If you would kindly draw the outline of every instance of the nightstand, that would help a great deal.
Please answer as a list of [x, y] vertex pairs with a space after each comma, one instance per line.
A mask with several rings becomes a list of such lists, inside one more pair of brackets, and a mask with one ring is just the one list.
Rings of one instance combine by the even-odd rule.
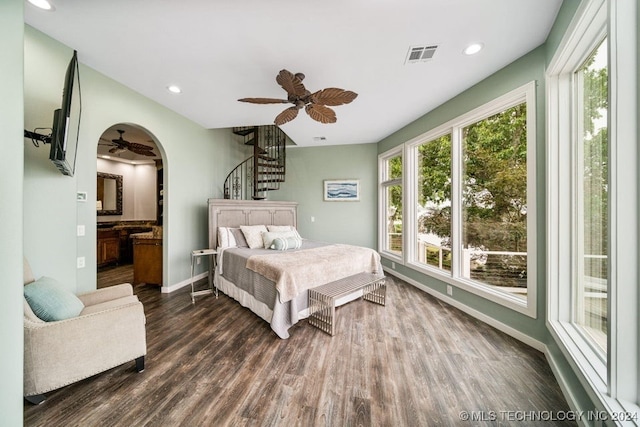
[[[191, 286], [192, 290], [191, 294], [192, 304], [195, 304], [195, 297], [197, 296], [214, 293], [213, 275], [216, 264], [216, 259], [217, 251], [213, 249], [204, 249], [200, 250], [195, 250], [191, 252]], [[194, 268], [196, 261], [199, 257], [204, 257], [209, 256], [209, 263], [208, 280], [209, 288], [207, 289], [196, 291], [194, 287]], [[218, 296], [218, 291], [215, 287], [215, 291], [216, 299]]]

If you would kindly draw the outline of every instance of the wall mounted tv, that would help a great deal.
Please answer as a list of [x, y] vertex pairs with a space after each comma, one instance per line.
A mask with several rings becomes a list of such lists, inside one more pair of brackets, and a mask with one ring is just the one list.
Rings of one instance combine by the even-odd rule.
[[81, 96], [77, 53], [74, 49], [73, 55], [66, 71], [63, 90], [61, 107], [54, 111], [51, 135], [44, 135], [24, 130], [24, 136], [32, 139], [33, 144], [39, 147], [39, 142], [51, 144], [49, 157], [63, 175], [73, 176], [75, 168], [81, 111]]

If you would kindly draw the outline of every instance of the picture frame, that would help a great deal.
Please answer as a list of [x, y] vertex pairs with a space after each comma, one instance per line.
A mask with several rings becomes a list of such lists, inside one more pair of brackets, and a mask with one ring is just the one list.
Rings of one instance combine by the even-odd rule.
[[335, 180], [324, 180], [324, 201], [360, 201], [360, 184], [359, 180], [353, 179], [339, 179]]

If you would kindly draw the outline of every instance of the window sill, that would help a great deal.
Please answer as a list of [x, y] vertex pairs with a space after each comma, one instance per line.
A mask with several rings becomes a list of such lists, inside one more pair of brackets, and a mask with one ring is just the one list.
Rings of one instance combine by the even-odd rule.
[[607, 366], [601, 355], [587, 343], [577, 327], [568, 322], [554, 321], [548, 321], [547, 326], [553, 337], [581, 383], [595, 404], [597, 410], [607, 411], [608, 416], [599, 418], [614, 421], [618, 418], [629, 416], [636, 419], [629, 420], [624, 418], [618, 422], [614, 422], [613, 425], [631, 425], [640, 426], [640, 407], [632, 403], [612, 398], [608, 393], [607, 378]]
[[401, 265], [404, 265], [404, 261], [402, 257], [402, 254], [394, 253], [396, 252], [384, 251], [379, 251], [379, 254], [386, 259]]
[[403, 265], [409, 268], [420, 273], [439, 280], [456, 287], [505, 307], [533, 318], [537, 318], [536, 305], [535, 297], [528, 298], [534, 302], [523, 299], [501, 290], [479, 284], [475, 282], [453, 277], [442, 272], [438, 269], [413, 262], [409, 262]]

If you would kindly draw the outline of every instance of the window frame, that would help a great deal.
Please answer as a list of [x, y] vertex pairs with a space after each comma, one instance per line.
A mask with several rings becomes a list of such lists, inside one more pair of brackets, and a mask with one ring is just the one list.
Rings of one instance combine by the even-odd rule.
[[[404, 264], [405, 242], [404, 234], [406, 218], [405, 214], [406, 206], [404, 199], [405, 160], [403, 153], [402, 147], [396, 147], [378, 155], [378, 171], [379, 175], [378, 180], [379, 184], [378, 205], [378, 223], [379, 227], [378, 234], [378, 250], [381, 255], [393, 261]], [[403, 230], [403, 245], [402, 254], [398, 255], [397, 253], [387, 250], [389, 246], [388, 235], [386, 228], [387, 204], [387, 188], [398, 185], [402, 186], [403, 192], [403, 210], [402, 214]], [[393, 179], [387, 176], [389, 160], [399, 156], [401, 157], [403, 166], [402, 173], [402, 177]]]
[[[384, 154], [387, 159], [391, 157], [389, 153], [402, 149], [404, 153], [403, 164], [403, 253], [400, 260], [396, 255], [393, 260], [423, 274], [427, 275], [533, 318], [537, 318], [537, 284], [536, 193], [536, 113], [535, 80], [519, 87], [402, 144]], [[463, 128], [524, 102], [527, 107], [527, 273], [527, 299], [523, 299], [491, 286], [461, 277], [459, 265], [461, 253], [459, 242], [461, 238], [461, 221], [460, 202], [462, 195], [461, 183], [462, 133]], [[416, 237], [417, 205], [417, 177], [418, 159], [417, 150], [419, 145], [431, 141], [449, 133], [451, 134], [452, 156], [451, 163], [452, 185], [452, 218], [451, 237], [453, 242], [452, 249], [452, 268], [450, 272], [418, 262], [418, 253]], [[385, 247], [380, 245], [381, 255], [390, 258], [387, 253], [381, 250]], [[384, 225], [380, 224], [381, 233]]]

